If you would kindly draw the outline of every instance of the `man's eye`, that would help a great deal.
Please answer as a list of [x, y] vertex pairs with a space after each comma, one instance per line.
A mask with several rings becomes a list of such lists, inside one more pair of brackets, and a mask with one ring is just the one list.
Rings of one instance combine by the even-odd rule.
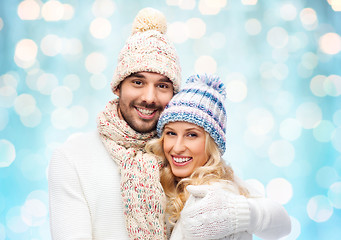
[[161, 88], [168, 88], [170, 87], [166, 84], [159, 84], [158, 87]]
[[142, 81], [136, 80], [132, 82], [137, 85], [142, 85]]

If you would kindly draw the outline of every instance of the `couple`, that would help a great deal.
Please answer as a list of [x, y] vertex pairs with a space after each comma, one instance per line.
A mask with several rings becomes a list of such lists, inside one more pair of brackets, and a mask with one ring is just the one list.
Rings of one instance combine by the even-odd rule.
[[117, 66], [111, 86], [118, 99], [110, 101], [98, 117], [98, 131], [74, 136], [53, 153], [49, 168], [49, 186], [51, 231], [53, 239], [168, 239], [252, 239], [252, 234], [268, 239], [280, 238], [290, 232], [290, 220], [284, 208], [274, 201], [254, 195], [233, 173], [231, 167], [225, 165], [221, 157], [225, 150], [226, 141], [225, 136], [226, 112], [224, 107], [225, 89], [219, 78], [207, 75], [196, 75], [189, 78], [185, 86], [180, 91], [180, 68], [176, 51], [165, 35], [167, 25], [164, 16], [155, 9], [148, 8], [140, 11], [134, 21], [133, 32], [120, 53]]

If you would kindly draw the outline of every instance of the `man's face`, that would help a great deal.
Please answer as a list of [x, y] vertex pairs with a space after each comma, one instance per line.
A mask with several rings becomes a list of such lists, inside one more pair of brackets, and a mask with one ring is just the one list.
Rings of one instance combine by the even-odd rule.
[[173, 95], [173, 84], [168, 78], [158, 73], [144, 72], [140, 72], [131, 75], [122, 81], [118, 88], [115, 90], [115, 94], [119, 97], [118, 111], [119, 117], [125, 120], [135, 131], [145, 133], [153, 131], [156, 127], [157, 122], [161, 113]]

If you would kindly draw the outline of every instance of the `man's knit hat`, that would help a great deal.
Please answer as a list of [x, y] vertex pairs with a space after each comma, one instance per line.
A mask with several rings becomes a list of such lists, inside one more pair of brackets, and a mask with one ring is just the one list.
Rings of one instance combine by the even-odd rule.
[[183, 121], [196, 124], [204, 129], [214, 140], [218, 146], [222, 154], [225, 152], [226, 146], [226, 110], [224, 106], [224, 102], [226, 98], [226, 94], [225, 87], [219, 77], [205, 74], [203, 75], [193, 75], [187, 79], [186, 84], [182, 90], [172, 98], [161, 115], [157, 125], [157, 132], [159, 137], [161, 137], [164, 127], [167, 123]]
[[141, 72], [153, 72], [161, 74], [167, 77], [172, 81], [175, 94], [179, 90], [181, 79], [181, 70], [176, 50], [171, 42], [165, 35], [167, 28], [167, 24], [165, 16], [158, 10], [151, 8], [145, 8], [140, 10], [133, 23], [132, 34], [126, 42], [119, 55], [118, 62], [111, 85], [113, 92], [117, 87], [125, 78], [134, 73]]

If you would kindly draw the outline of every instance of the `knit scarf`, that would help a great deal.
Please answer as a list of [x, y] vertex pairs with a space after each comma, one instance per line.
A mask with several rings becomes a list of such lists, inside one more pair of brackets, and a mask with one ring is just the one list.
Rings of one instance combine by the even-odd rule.
[[117, 112], [118, 100], [113, 100], [108, 103], [104, 111], [99, 114], [97, 121], [98, 128], [102, 141], [112, 158], [119, 167], [121, 178], [121, 193], [127, 229], [130, 239], [166, 239], [166, 230], [164, 210], [166, 202], [165, 195], [159, 177], [159, 170], [162, 162], [154, 156], [145, 152], [144, 148], [147, 141], [156, 136], [156, 132], [141, 134], [132, 129], [125, 121], [120, 119]]

